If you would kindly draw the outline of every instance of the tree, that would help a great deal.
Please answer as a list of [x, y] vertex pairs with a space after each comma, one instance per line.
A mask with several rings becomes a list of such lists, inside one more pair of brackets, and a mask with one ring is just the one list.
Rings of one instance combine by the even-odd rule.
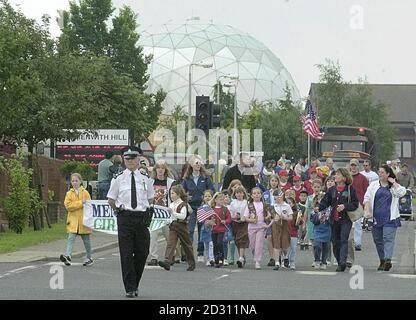
[[263, 130], [263, 150], [265, 159], [274, 159], [279, 157], [283, 153], [289, 156], [298, 157], [303, 153], [303, 141], [301, 124], [299, 120], [300, 106], [293, 102], [290, 89], [287, 86], [284, 90], [285, 94], [285, 100], [280, 100], [278, 104], [260, 104], [254, 101], [249, 110], [243, 117], [242, 128], [253, 129], [258, 128]]
[[[220, 84], [216, 84], [214, 87], [214, 94], [216, 98], [218, 95], [218, 89], [219, 91], [219, 99], [220, 97], [219, 103], [221, 107], [221, 113], [220, 117], [221, 121], [221, 128], [228, 130], [234, 129], [234, 112], [235, 98], [235, 94], [230, 91], [224, 91], [224, 86]], [[242, 117], [237, 111], [237, 127], [241, 127], [239, 124], [241, 123]]]
[[108, 30], [107, 23], [114, 10], [111, 0], [79, 0], [78, 4], [71, 1], [69, 12], [64, 13], [64, 22], [58, 46], [61, 55], [72, 54], [78, 56], [84, 56], [104, 59], [108, 59], [109, 63], [104, 69], [105, 73], [99, 74], [105, 78], [99, 101], [101, 111], [98, 117], [100, 121], [98, 128], [128, 128], [133, 129], [135, 137], [140, 141], [157, 127], [158, 119], [162, 109], [161, 105], [166, 95], [161, 89], [155, 94], [148, 94], [144, 93], [146, 83], [148, 79], [147, 69], [152, 57], [143, 57], [142, 48], [138, 45], [139, 35], [136, 31], [137, 27], [137, 15], [127, 6], [123, 7], [117, 16], [112, 19], [113, 28]]
[[[341, 73], [341, 69], [338, 63], [327, 60], [325, 64], [317, 65], [320, 72], [320, 82], [317, 88], [316, 101], [313, 102], [318, 107], [320, 126], [327, 124], [334, 125], [361, 126], [373, 129], [375, 131], [376, 145], [381, 147], [379, 150], [379, 160], [384, 161], [390, 158], [394, 150], [394, 131], [389, 122], [386, 104], [372, 102], [372, 89], [365, 80], [359, 79], [357, 86], [344, 81]], [[379, 141], [382, 136], [382, 145]]]

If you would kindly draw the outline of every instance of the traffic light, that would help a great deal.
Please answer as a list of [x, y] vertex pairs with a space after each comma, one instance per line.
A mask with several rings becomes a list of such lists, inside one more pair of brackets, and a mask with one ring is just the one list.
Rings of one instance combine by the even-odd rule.
[[219, 104], [216, 104], [212, 102], [210, 102], [211, 118], [211, 128], [219, 128], [220, 126], [220, 120], [221, 108]]
[[202, 130], [208, 136], [209, 131], [210, 127], [210, 117], [210, 105], [209, 96], [197, 96], [196, 99], [196, 115], [195, 128], [198, 129]]

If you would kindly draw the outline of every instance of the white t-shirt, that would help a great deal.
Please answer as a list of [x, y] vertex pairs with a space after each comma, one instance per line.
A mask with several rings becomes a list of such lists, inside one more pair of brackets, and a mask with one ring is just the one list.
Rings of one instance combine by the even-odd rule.
[[367, 172], [364, 170], [360, 172], [360, 173], [366, 177], [370, 185], [373, 181], [375, 181], [379, 179], [379, 178], [378, 174], [373, 171]]

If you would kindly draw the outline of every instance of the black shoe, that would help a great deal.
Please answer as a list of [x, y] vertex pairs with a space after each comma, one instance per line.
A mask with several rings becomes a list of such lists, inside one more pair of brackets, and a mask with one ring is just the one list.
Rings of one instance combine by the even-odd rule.
[[138, 290], [135, 290], [134, 293], [135, 297], [139, 296], [138, 295]]
[[165, 261], [158, 261], [158, 265], [162, 267], [166, 270], [169, 271], [170, 269], [170, 263]]
[[280, 266], [279, 265], [275, 265], [277, 266], [274, 266], [273, 270], [277, 270], [275, 271], [279, 270]]
[[272, 257], [267, 265], [268, 266], [274, 266], [275, 265], [275, 261]]
[[237, 264], [238, 268], [242, 268], [243, 267], [243, 263], [239, 260], [238, 259]]
[[135, 294], [132, 290], [131, 292], [127, 292], [126, 294], [126, 298], [134, 298], [135, 296]]
[[355, 251], [361, 251], [362, 249], [361, 245], [357, 245], [356, 247], [355, 245]]
[[187, 269], [187, 271], [194, 271], [195, 270], [195, 266], [189, 266]]
[[158, 263], [157, 259], [151, 259], [151, 261], [146, 264], [149, 266], [157, 266], [158, 264]]
[[289, 260], [288, 259], [284, 259], [284, 266], [285, 268], [289, 268]]
[[386, 259], [384, 266], [384, 271], [389, 271], [392, 267], [391, 259]]
[[336, 270], [336, 272], [344, 272], [346, 268], [346, 264], [342, 264], [338, 265], [338, 266]]
[[66, 266], [70, 266], [71, 264], [71, 258], [68, 256], [61, 254], [60, 257], [60, 261], [64, 263]]
[[384, 271], [385, 260], [380, 260], [380, 263], [378, 269], [377, 267], [377, 271]]

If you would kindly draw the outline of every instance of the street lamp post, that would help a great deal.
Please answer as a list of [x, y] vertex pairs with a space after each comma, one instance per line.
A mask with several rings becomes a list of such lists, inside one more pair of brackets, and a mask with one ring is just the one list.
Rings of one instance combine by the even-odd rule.
[[237, 77], [232, 80], [236, 80], [237, 82], [233, 84], [224, 84], [225, 87], [234, 87], [234, 104], [233, 123], [234, 132], [233, 151], [233, 156], [236, 157], [238, 152], [237, 147], [238, 144], [237, 143], [238, 138], [237, 133], [237, 115], [238, 111], [237, 100], [237, 87], [238, 77]]
[[205, 68], [210, 68], [214, 65], [211, 63], [206, 63], [200, 62], [198, 63], [191, 63], [189, 66], [189, 75], [188, 73], [189, 79], [189, 86], [188, 91], [189, 89], [188, 100], [188, 132], [190, 132], [192, 128], [192, 106], [191, 108], [192, 102], [192, 66], [199, 66]]

